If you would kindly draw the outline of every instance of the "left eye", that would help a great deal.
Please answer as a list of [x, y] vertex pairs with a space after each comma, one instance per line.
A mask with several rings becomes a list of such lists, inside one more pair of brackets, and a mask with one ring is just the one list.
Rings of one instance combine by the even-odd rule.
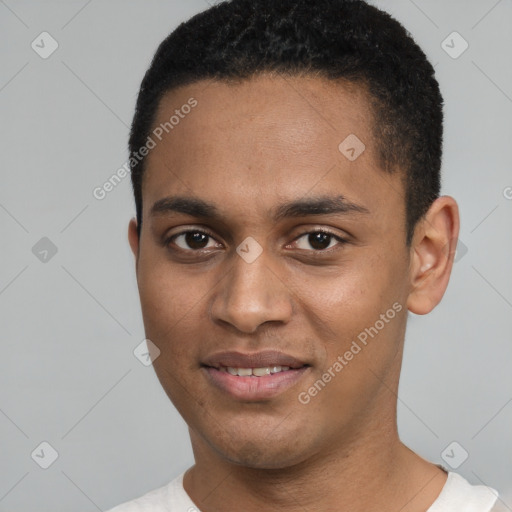
[[[315, 250], [324, 250], [332, 248], [331, 242], [337, 242], [341, 245], [348, 242], [346, 240], [338, 236], [328, 232], [320, 231], [311, 232], [305, 233], [299, 237], [295, 243], [299, 249], [309, 250], [312, 248]], [[304, 239], [301, 247], [300, 239]]]

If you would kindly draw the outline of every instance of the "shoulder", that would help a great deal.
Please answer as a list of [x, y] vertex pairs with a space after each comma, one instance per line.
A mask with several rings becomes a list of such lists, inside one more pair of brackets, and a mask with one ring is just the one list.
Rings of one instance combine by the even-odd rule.
[[138, 498], [120, 504], [113, 508], [106, 512], [199, 512], [183, 488], [183, 480], [184, 472], [166, 485], [152, 490]]
[[484, 485], [471, 485], [465, 478], [458, 474], [453, 472], [448, 472], [448, 478], [439, 496], [427, 512], [453, 512], [457, 511], [472, 512], [498, 512], [499, 508], [492, 508], [497, 505], [498, 493], [495, 489]]

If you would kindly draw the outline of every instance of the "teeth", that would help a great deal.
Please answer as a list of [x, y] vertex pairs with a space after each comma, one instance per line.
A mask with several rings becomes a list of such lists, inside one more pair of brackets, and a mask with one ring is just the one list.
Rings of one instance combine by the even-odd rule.
[[261, 377], [267, 375], [273, 374], [288, 370], [291, 368], [288, 366], [282, 366], [276, 365], [276, 366], [256, 368], [247, 368], [221, 367], [220, 370], [228, 373], [232, 375], [243, 376], [252, 376]]
[[262, 368], [256, 368], [252, 369], [252, 374], [258, 377], [260, 377], [266, 375], [270, 375], [271, 371], [272, 370], [268, 367], [264, 367]]

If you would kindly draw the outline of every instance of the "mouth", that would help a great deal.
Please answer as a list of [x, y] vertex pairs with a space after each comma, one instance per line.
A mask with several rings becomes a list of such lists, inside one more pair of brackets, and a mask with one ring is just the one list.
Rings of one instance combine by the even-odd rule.
[[[291, 370], [292, 368], [288, 366], [274, 365], [270, 366], [255, 368], [243, 368], [227, 367], [221, 366], [216, 369], [222, 372], [226, 372], [231, 375], [243, 377], [263, 377], [267, 375], [271, 375]], [[299, 368], [293, 368], [294, 370]]]
[[287, 354], [276, 351], [266, 351], [252, 354], [245, 354], [237, 352], [226, 352], [215, 354], [207, 358], [201, 365], [209, 383], [232, 398], [243, 401], [258, 401], [267, 400], [280, 394], [294, 386], [308, 372], [311, 365]]

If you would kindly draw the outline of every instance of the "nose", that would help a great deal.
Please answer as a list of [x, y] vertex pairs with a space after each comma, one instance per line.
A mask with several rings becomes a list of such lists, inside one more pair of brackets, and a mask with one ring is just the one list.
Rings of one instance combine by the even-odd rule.
[[276, 266], [270, 267], [270, 260], [265, 251], [256, 260], [249, 263], [237, 254], [234, 257], [234, 263], [223, 280], [218, 292], [214, 297], [211, 306], [211, 314], [214, 321], [218, 323], [228, 323], [239, 331], [250, 334], [256, 332], [261, 324], [268, 322], [273, 324], [277, 322], [285, 324], [290, 321], [293, 309], [292, 300], [292, 292], [285, 282], [284, 276], [280, 276]]

